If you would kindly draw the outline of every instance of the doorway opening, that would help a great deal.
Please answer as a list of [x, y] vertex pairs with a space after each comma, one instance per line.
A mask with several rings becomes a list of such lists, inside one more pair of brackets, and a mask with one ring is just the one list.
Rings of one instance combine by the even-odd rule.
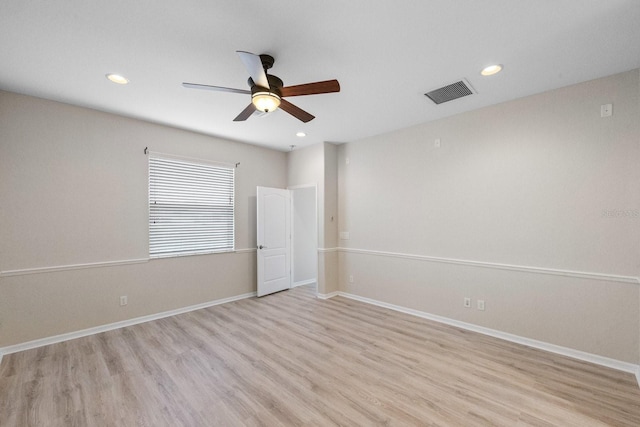
[[308, 285], [317, 291], [318, 257], [317, 190], [315, 185], [304, 185], [290, 188], [292, 212], [291, 218], [292, 224], [292, 287]]

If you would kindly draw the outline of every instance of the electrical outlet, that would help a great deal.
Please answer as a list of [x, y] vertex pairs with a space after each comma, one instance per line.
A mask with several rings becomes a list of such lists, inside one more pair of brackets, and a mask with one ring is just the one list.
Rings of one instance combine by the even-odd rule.
[[477, 309], [483, 311], [485, 310], [485, 301], [483, 300], [478, 300], [477, 303]]
[[470, 308], [471, 306], [471, 298], [467, 297], [465, 297], [464, 300], [464, 307], [466, 308]]
[[349, 283], [354, 283], [354, 279], [353, 275], [350, 275], [349, 278]]
[[612, 104], [603, 104], [605, 105], [601, 105], [601, 117], [608, 117], [612, 116], [613, 112], [612, 108]]
[[127, 296], [120, 296], [120, 306], [124, 306], [128, 304], [128, 300]]

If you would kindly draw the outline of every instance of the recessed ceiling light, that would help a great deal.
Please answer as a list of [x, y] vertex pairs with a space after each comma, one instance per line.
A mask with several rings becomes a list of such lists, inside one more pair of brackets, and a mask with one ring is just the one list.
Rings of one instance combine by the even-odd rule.
[[116, 74], [111, 73], [106, 75], [106, 78], [110, 80], [112, 82], [118, 84], [124, 85], [129, 83], [129, 80], [124, 77], [124, 76]]
[[498, 73], [502, 70], [503, 66], [499, 64], [495, 64], [486, 67], [481, 71], [481, 75], [486, 76], [490, 76]]
[[306, 135], [306, 133], [302, 132], [298, 132], [297, 131], [296, 136], [301, 137], [305, 137]]

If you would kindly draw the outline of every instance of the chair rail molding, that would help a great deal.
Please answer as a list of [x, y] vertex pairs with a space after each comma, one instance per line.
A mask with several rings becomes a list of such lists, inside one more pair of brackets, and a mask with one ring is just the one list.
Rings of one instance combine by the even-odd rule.
[[552, 275], [578, 278], [625, 283], [640, 285], [640, 278], [636, 276], [630, 276], [602, 273], [578, 271], [540, 267], [516, 265], [509, 264], [467, 260], [411, 254], [381, 251], [364, 249], [338, 247], [338, 252], [405, 259], [470, 266], [474, 267], [516, 271], [528, 273]]

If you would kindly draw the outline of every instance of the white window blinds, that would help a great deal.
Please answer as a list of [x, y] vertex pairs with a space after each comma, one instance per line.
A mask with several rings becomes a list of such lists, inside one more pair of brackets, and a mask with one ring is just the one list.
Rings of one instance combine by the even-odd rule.
[[164, 257], [230, 251], [234, 250], [234, 168], [150, 155], [149, 160], [149, 249], [150, 257]]

